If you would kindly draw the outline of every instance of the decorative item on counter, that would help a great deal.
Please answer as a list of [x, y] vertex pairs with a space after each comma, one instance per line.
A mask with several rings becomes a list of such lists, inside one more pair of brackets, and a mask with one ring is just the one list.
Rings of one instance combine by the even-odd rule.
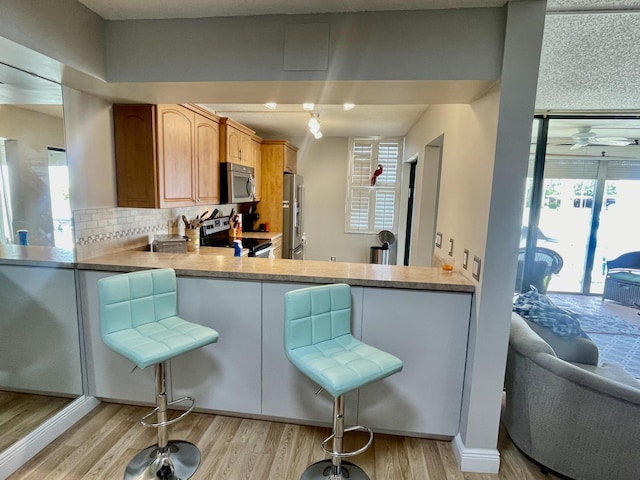
[[241, 255], [242, 245], [241, 240], [234, 240], [234, 256], [236, 257], [240, 257]]
[[453, 272], [455, 265], [455, 259], [451, 258], [447, 258], [442, 261], [442, 263], [441, 267], [443, 272]]
[[21, 229], [17, 231], [19, 239], [19, 245], [27, 246], [29, 245], [28, 240], [28, 230], [22, 229]]
[[241, 216], [240, 214], [236, 214], [233, 208], [230, 214], [230, 221], [229, 219], [230, 226], [229, 235], [234, 238], [241, 236], [242, 232]]

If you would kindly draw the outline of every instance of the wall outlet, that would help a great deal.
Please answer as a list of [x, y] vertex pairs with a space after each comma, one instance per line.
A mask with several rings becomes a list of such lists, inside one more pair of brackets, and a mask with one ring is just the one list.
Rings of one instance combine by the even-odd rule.
[[462, 265], [463, 269], [467, 270], [468, 269], [468, 265], [469, 253], [470, 253], [468, 249], [464, 249], [462, 261]]
[[449, 244], [448, 255], [452, 257], [453, 257], [454, 245], [454, 240], [455, 239], [451, 238], [449, 240]]

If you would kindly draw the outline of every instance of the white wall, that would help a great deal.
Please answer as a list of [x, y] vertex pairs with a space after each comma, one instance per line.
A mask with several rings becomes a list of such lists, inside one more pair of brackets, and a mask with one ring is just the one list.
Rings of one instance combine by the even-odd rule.
[[0, 36], [27, 48], [51, 58], [61, 64], [45, 61], [47, 70], [42, 70], [41, 59], [22, 48], [13, 49], [10, 45], [3, 43], [3, 48], [0, 52], [0, 59], [8, 64], [33, 72], [33, 62], [39, 62], [37, 74], [58, 81], [63, 80], [70, 72], [66, 66], [99, 78], [105, 78], [106, 73], [105, 60], [105, 36], [106, 22], [93, 12], [76, 0], [43, 1], [39, 0], [2, 0], [0, 20]]
[[380, 245], [375, 234], [345, 234], [345, 215], [346, 181], [349, 153], [349, 139], [345, 137], [327, 137], [317, 140], [306, 137], [289, 140], [299, 147], [298, 158], [298, 173], [303, 174], [305, 185], [305, 226], [308, 242], [305, 252], [305, 259], [327, 261], [334, 255], [339, 262], [369, 263], [369, 249], [371, 245]]
[[437, 230], [443, 234], [442, 248], [435, 248], [434, 254], [443, 258], [447, 256], [449, 238], [454, 238], [454, 254], [457, 270], [471, 280], [471, 271], [462, 269], [462, 253], [465, 248], [469, 249], [471, 258], [475, 255], [483, 258], [487, 231], [487, 223], [496, 133], [498, 96], [495, 92], [470, 105], [432, 105], [406, 135], [405, 157], [418, 156], [418, 163], [416, 184], [413, 230], [416, 234], [412, 242], [412, 265], [431, 265], [430, 251], [425, 251], [425, 246], [431, 245], [432, 238], [424, 238], [424, 232], [431, 232], [430, 226], [432, 222], [431, 211], [422, 211], [422, 199], [431, 193], [426, 192], [424, 186], [432, 184], [433, 168], [425, 168], [425, 147], [442, 137], [442, 159]]
[[[501, 8], [434, 10], [403, 12], [375, 12], [316, 15], [280, 15], [172, 20], [122, 21], [107, 23], [107, 62], [108, 80], [114, 82], [184, 81], [337, 80], [492, 80], [499, 79], [505, 10]], [[305, 25], [325, 28], [327, 46], [319, 52], [315, 43], [305, 44], [303, 38], [297, 38], [294, 46], [287, 42], [286, 25]], [[303, 61], [306, 55], [323, 60], [320, 65], [297, 68], [288, 66], [293, 51]]]
[[64, 86], [63, 92], [68, 165], [70, 174], [71, 201], [73, 210], [81, 210], [92, 208], [115, 207], [116, 203], [115, 157], [113, 139], [113, 125], [111, 103]]

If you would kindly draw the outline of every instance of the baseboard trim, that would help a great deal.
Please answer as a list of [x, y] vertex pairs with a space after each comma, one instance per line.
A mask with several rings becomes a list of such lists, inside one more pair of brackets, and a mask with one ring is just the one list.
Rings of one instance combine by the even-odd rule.
[[59, 413], [35, 429], [28, 435], [9, 447], [0, 454], [0, 479], [5, 479], [28, 461], [55, 439], [83, 417], [99, 404], [100, 400], [91, 396], [82, 396], [75, 400]]
[[500, 465], [500, 452], [496, 449], [466, 448], [459, 432], [453, 440], [453, 450], [460, 469], [463, 472], [486, 473], [494, 474], [498, 473]]

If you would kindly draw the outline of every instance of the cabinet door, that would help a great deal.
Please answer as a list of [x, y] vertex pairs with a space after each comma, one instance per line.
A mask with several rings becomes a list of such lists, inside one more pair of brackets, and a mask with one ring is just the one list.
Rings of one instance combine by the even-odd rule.
[[157, 105], [158, 142], [158, 171], [160, 180], [160, 207], [168, 207], [193, 205], [195, 201], [195, 181], [196, 177], [193, 146], [194, 142], [195, 113], [179, 105]]
[[261, 184], [262, 167], [261, 158], [261, 145], [258, 140], [252, 139], [251, 142], [251, 147], [254, 172], [255, 182], [255, 200], [257, 201], [261, 200], [261, 193], [262, 189]]
[[203, 116], [196, 115], [196, 124], [195, 129], [196, 135], [195, 146], [196, 168], [197, 180], [196, 203], [216, 204], [220, 203], [220, 184], [219, 151], [219, 124], [212, 120]]
[[454, 436], [458, 433], [462, 400], [462, 394], [470, 314], [471, 294], [443, 292], [417, 291], [388, 288], [364, 288], [362, 336], [363, 341], [395, 355], [403, 361], [403, 371], [360, 389], [358, 416], [358, 423], [383, 431], [398, 431], [419, 434]]
[[237, 130], [231, 126], [227, 124], [226, 127], [226, 146], [227, 158], [224, 160], [231, 163], [241, 163], [241, 157], [242, 139], [243, 133]]
[[178, 277], [179, 315], [189, 321], [211, 327], [220, 334], [218, 342], [179, 356], [171, 360], [171, 374], [174, 399], [188, 394], [195, 397], [197, 408], [257, 415], [261, 413], [261, 282], [189, 277]]
[[[73, 269], [10, 265], [0, 265], [0, 303], [2, 310], [0, 317], [0, 389], [37, 392], [75, 396], [83, 394], [78, 319], [76, 303], [76, 287]], [[0, 417], [4, 420], [6, 412], [0, 407]], [[28, 417], [29, 407], [25, 406], [24, 419]]]
[[118, 207], [159, 208], [157, 167], [156, 136], [154, 120], [154, 107], [150, 105], [132, 105], [114, 104], [113, 109], [115, 157], [116, 163], [117, 193]]
[[284, 171], [291, 173], [296, 173], [297, 165], [297, 151], [291, 148], [287, 144], [284, 147]]
[[97, 397], [127, 402], [155, 404], [155, 381], [154, 368], [150, 367], [143, 369], [133, 368], [134, 364], [105, 345], [100, 334], [99, 304], [97, 284], [98, 280], [115, 274], [111, 272], [102, 272], [82, 270], [78, 272], [82, 306], [82, 317], [88, 380], [88, 394]]

